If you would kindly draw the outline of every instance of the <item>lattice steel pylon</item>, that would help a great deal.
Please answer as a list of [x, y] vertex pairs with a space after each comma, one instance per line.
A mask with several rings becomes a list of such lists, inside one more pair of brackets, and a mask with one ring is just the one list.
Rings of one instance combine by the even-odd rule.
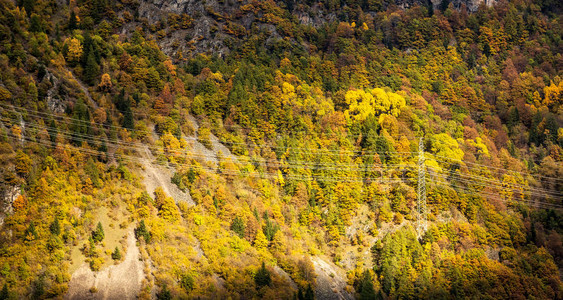
[[427, 221], [426, 193], [426, 173], [424, 161], [425, 161], [424, 154], [424, 144], [423, 137], [420, 137], [419, 142], [419, 149], [418, 172], [418, 190], [417, 188], [418, 203], [417, 230], [420, 236], [426, 231]]

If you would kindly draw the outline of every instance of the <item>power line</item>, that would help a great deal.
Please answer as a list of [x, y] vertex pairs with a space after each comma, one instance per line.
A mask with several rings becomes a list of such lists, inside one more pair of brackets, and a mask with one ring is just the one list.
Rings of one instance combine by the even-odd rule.
[[[351, 166], [356, 166], [356, 164], [341, 165], [335, 165], [338, 167], [321, 167], [323, 164], [315, 163], [308, 163], [311, 167], [304, 166], [300, 169], [326, 170], [344, 171], [375, 172], [389, 171], [390, 165], [384, 166], [381, 165], [374, 168], [366, 167], [343, 169], [340, 167]], [[282, 161], [270, 160], [270, 162], [274, 161], [274, 165], [268, 165], [265, 167], [270, 167], [286, 169], [297, 169], [304, 164], [287, 163]], [[543, 193], [554, 194], [558, 194], [545, 190], [535, 189], [510, 183], [504, 183], [520, 188]], [[413, 166], [407, 165], [394, 165], [399, 168], [407, 168]], [[85, 139], [83, 135], [79, 140], [89, 142], [93, 141], [90, 139]], [[73, 139], [77, 139], [74, 133], [69, 136]], [[406, 171], [400, 169], [394, 168], [393, 171]], [[128, 148], [136, 150], [139, 148], [134, 146], [132, 147]], [[478, 179], [492, 182], [482, 177]], [[86, 136], [95, 139], [96, 137], [89, 135]], [[192, 157], [201, 155], [191, 154]], [[473, 184], [479, 184], [478, 182], [472, 181]], [[203, 155], [205, 159], [211, 157]], [[495, 184], [503, 184], [496, 182], [492, 181]], [[45, 129], [50, 129], [39, 126], [38, 127]], [[250, 161], [255, 161], [251, 157]], [[58, 133], [64, 134], [64, 131]], [[470, 177], [473, 175], [464, 175]], [[172, 155], [177, 156], [174, 152]], [[164, 150], [158, 148], [156, 150]], [[126, 147], [130, 145], [127, 143]], [[31, 124], [30, 127], [34, 127]], [[459, 177], [461, 175], [455, 175]], [[97, 141], [100, 142], [99, 138]]]
[[[369, 154], [378, 155], [382, 157], [409, 156], [416, 154], [417, 152], [375, 151], [367, 151], [362, 149], [358, 150], [338, 149], [328, 149], [312, 148], [284, 146], [264, 145], [265, 147], [273, 149], [281, 149], [287, 151], [292, 150], [291, 153], [313, 154], [320, 153], [325, 156], [351, 156], [349, 157], [365, 156]], [[88, 126], [97, 125], [103, 128], [112, 128], [118, 130], [126, 130], [129, 132], [135, 132], [145, 134], [149, 132], [133, 129], [126, 129], [122, 127], [89, 121], [63, 116], [39, 112], [41, 115], [29, 113], [27, 110], [25, 113], [39, 118], [44, 118], [47, 116], [51, 116], [63, 118], [72, 122], [78, 122]], [[242, 145], [247, 147], [252, 146], [247, 143], [242, 143], [223, 141], [219, 140], [222, 144], [235, 145]], [[198, 138], [184, 136], [181, 138], [188, 140], [193, 140], [198, 141]], [[22, 112], [15, 110], [5, 110], [17, 113], [22, 113]], [[254, 144], [254, 147], [263, 148], [263, 146], [261, 145]], [[355, 153], [359, 153], [356, 156]], [[302, 151], [295, 151], [300, 150]]]
[[[285, 174], [283, 179], [310, 180], [309, 178], [317, 179], [321, 181], [344, 182], [363, 182], [367, 181], [380, 182], [386, 182], [393, 183], [404, 182], [404, 179], [400, 178], [386, 178], [372, 177], [336, 176], [320, 176], [316, 175], [304, 176], [300, 176]], [[106, 155], [107, 153], [100, 151], [86, 148], [82, 147], [74, 147], [78, 148], [87, 153], [95, 155]], [[29, 138], [24, 137], [27, 141], [35, 143], [40, 144], [47, 147], [55, 148], [57, 147], [49, 143], [45, 143], [40, 141], [36, 141]], [[131, 159], [141, 163], [140, 158], [129, 155], [121, 154], [114, 154], [120, 158]], [[265, 172], [269, 176], [274, 179], [278, 179], [278, 174], [274, 174]], [[176, 165], [181, 166], [194, 166], [189, 164], [181, 163], [176, 163]], [[218, 170], [202, 167], [203, 168], [209, 171], [215, 172]], [[236, 173], [231, 173], [231, 175], [240, 175], [242, 174]], [[17, 138], [17, 136], [10, 134], [8, 135], [12, 137]], [[168, 167], [172, 170], [177, 170], [174, 168]], [[222, 170], [219, 172], [224, 173]]]
[[451, 160], [449, 161], [436, 159], [435, 160], [450, 164], [452, 163], [450, 161], [455, 161], [458, 162], [471, 165], [477, 165], [478, 167], [482, 167], [490, 169], [496, 169], [502, 171], [510, 172], [524, 175], [525, 176], [529, 176], [542, 178], [560, 181], [563, 181], [563, 179], [561, 178], [551, 177], [539, 175], [535, 175], [521, 172], [502, 168], [491, 166], [475, 163], [465, 161], [457, 159], [450, 158], [436, 154], [433, 156], [447, 159]]
[[[67, 130], [59, 129], [53, 129], [53, 128], [36, 124], [28, 124], [27, 127], [36, 129], [40, 131], [45, 130], [48, 132], [54, 132], [58, 134], [70, 136], [73, 139], [83, 138], [88, 139], [85, 141], [100, 142], [109, 142], [109, 138], [107, 141], [98, 136], [85, 133], [78, 133]], [[124, 142], [120, 140], [113, 141], [117, 145], [121, 145], [124, 147], [135, 147], [135, 145], [145, 146], [138, 142]], [[372, 156], [366, 155], [359, 155], [354, 158], [368, 157]], [[176, 150], [176, 152], [186, 153], [188, 151], [180, 150]], [[352, 165], [355, 166], [358, 164], [349, 164], [341, 166], [348, 166]], [[194, 138], [188, 138], [188, 140], [193, 140], [198, 141]], [[324, 156], [324, 154], [313, 154], [319, 156]], [[399, 164], [385, 164], [388, 165], [401, 165]], [[344, 157], [351, 157], [353, 156], [348, 156], [344, 155]], [[316, 163], [309, 163], [312, 164], [318, 164]], [[388, 156], [383, 154], [382, 156]], [[330, 162], [326, 163], [334, 164]], [[274, 161], [273, 159], [269, 161]], [[295, 161], [294, 159], [290, 161]], [[154, 146], [150, 146], [154, 148]], [[275, 160], [276, 162], [279, 160]]]
[[[0, 103], [0, 106], [4, 106], [10, 108], [12, 112], [17, 113], [22, 113], [40, 118], [44, 118], [45, 116], [49, 117], [62, 118], [67, 120], [89, 124], [98, 125], [104, 127], [109, 127], [117, 129], [126, 129], [122, 127], [109, 124], [97, 123], [96, 122], [79, 119], [74, 118], [64, 115], [50, 113], [33, 110], [4, 103]], [[405, 137], [409, 140], [414, 140], [411, 138], [409, 138], [405, 135], [399, 135], [395, 136], [389, 135], [385, 135], [392, 137]], [[346, 138], [357, 138], [364, 135], [359, 135], [355, 136], [353, 135], [347, 134]], [[136, 129], [127, 129], [128, 131], [133, 132], [144, 132]], [[385, 136], [377, 136], [382, 138]], [[407, 152], [410, 153], [417, 153], [415, 152]], [[228, 126], [223, 125], [224, 128]], [[124, 112], [117, 110], [118, 111], [124, 113]], [[247, 128], [246, 130], [251, 130]], [[143, 115], [150, 116], [145, 114]]]
[[[94, 140], [99, 137], [95, 136], [86, 134], [69, 133], [72, 137], [72, 139], [76, 139], [76, 136], [86, 136], [91, 138]], [[49, 127], [42, 127], [38, 125], [28, 124], [28, 127], [44, 129], [48, 131], [53, 131], [53, 129]], [[321, 152], [327, 150], [321, 149], [298, 148], [301, 149], [305, 149], [308, 151], [312, 150]], [[118, 140], [114, 143], [125, 145], [128, 146], [135, 143], [124, 143]], [[395, 152], [401, 155], [410, 154], [414, 152]], [[338, 166], [344, 167], [352, 165], [356, 166], [356, 164], [341, 165], [342, 164]], [[185, 139], [192, 140], [198, 140], [195, 138], [184, 137]], [[305, 164], [312, 165], [316, 165], [320, 163], [311, 163], [307, 162]], [[377, 155], [384, 156], [391, 156], [389, 155], [385, 155], [380, 153], [376, 153]], [[63, 130], [55, 130], [59, 133], [64, 132]], [[356, 157], [366, 157], [366, 155], [359, 155]], [[500, 169], [510, 172], [516, 172], [509, 170], [505, 169]], [[439, 160], [440, 161], [451, 164], [450, 162]], [[488, 168], [490, 166], [482, 165], [483, 167]], [[275, 163], [279, 164], [279, 161], [275, 160]], [[288, 150], [292, 148], [286, 148]], [[306, 154], [312, 154], [311, 152]], [[392, 152], [386, 152], [389, 153], [394, 153]], [[324, 153], [320, 155], [325, 155]], [[262, 161], [265, 159], [261, 159]], [[501, 168], [497, 168], [495, 169], [499, 169]], [[337, 151], [339, 150], [334, 150]]]
[[[284, 179], [304, 180], [305, 181], [316, 180], [338, 182], [359, 182], [370, 181], [382, 183], [400, 183], [405, 181], [403, 179], [367, 178], [366, 178], [350, 177], [349, 176], [343, 177], [328, 176], [324, 177], [311, 175], [312, 176], [302, 176], [288, 175], [284, 175]], [[278, 179], [279, 174], [266, 173], [262, 174], [244, 174], [248, 176], [264, 178]], [[137, 157], [126, 155], [117, 154], [121, 159], [141, 163], [143, 162]], [[74, 147], [95, 155], [104, 155], [107, 153], [81, 147]], [[240, 172], [231, 172], [223, 170], [219, 170], [220, 174], [242, 176], [244, 175]], [[48, 147], [56, 148], [56, 146], [49, 143], [38, 142], [29, 138], [24, 138], [28, 141], [44, 145]], [[219, 171], [215, 169], [206, 168], [202, 166], [196, 166], [199, 168], [211, 172], [217, 173]], [[156, 164], [160, 166], [177, 172], [176, 168]], [[182, 164], [177, 164], [180, 166], [186, 166], [193, 167], [196, 165]], [[10, 134], [11, 137], [18, 138], [15, 136]]]
[[[483, 187], [488, 187], [497, 189], [502, 190], [507, 190], [523, 194], [527, 194], [532, 195], [537, 197], [541, 197], [545, 198], [545, 194], [535, 193], [537, 192], [526, 191], [522, 191], [520, 190], [507, 187], [497, 186], [492, 186], [486, 183], [479, 182], [470, 180], [458, 179], [459, 182], [475, 185]], [[446, 177], [440, 176], [440, 175], [431, 171], [430, 173], [436, 175], [437, 178], [443, 179], [450, 183], [451, 185], [451, 182], [447, 181], [449, 179]]]
[[[457, 177], [459, 181], [467, 183], [486, 187], [491, 186], [476, 180], [480, 180], [491, 183], [519, 187], [523, 189], [527, 189], [526, 193], [531, 195], [546, 196], [538, 193], [551, 193], [550, 191], [522, 186], [512, 183], [500, 183], [497, 181], [491, 181], [485, 177], [462, 174], [461, 175], [451, 174]], [[361, 172], [367, 172], [370, 170], [377, 172], [385, 168], [386, 171], [405, 171], [405, 169], [390, 169], [391, 166], [406, 168], [414, 167], [411, 165], [389, 165], [377, 167], [374, 169], [364, 168], [346, 169], [338, 168], [347, 165], [337, 165], [329, 163], [333, 167], [321, 168], [319, 163], [312, 163], [308, 161], [292, 161], [295, 162], [301, 162], [302, 164], [311, 164], [315, 167], [307, 168], [302, 168], [309, 171], [317, 169], [320, 170], [334, 170], [344, 172], [350, 172], [354, 170]], [[27, 127], [38, 129], [43, 129], [49, 132], [55, 131], [63, 136], [65, 135], [76, 141], [105, 143], [107, 141], [93, 135], [72, 133], [67, 131], [55, 129], [48, 127], [32, 124]], [[319, 179], [331, 180], [339, 182], [345, 182], [354, 181], [359, 178], [361, 182], [368, 180], [381, 181], [388, 180], [396, 182], [403, 182], [403, 179], [386, 179], [375, 177], [377, 178], [341, 176], [343, 177], [330, 176], [324, 177], [311, 175], [311, 176], [294, 177], [294, 175], [284, 174], [285, 178], [306, 178], [313, 177]], [[263, 160], [267, 167], [291, 169], [295, 170], [301, 164], [292, 164], [274, 159], [268, 161], [276, 163], [273, 165], [267, 165], [268, 160]], [[422, 139], [419, 145], [419, 189], [422, 189], [425, 175], [420, 177], [420, 174], [424, 172], [424, 165], [420, 168], [421, 156], [423, 162], [424, 160]], [[487, 169], [491, 168], [508, 172], [512, 172], [530, 176], [532, 175], [520, 172], [475, 163], [471, 163], [460, 160], [453, 159], [438, 155], [436, 156], [465, 163], [476, 165]], [[345, 151], [352, 152], [359, 152], [364, 153], [363, 151], [349, 150], [337, 150], [302, 148], [293, 148], [296, 149], [304, 149], [308, 151], [331, 152], [329, 151], [340, 152], [335, 155], [346, 156], [341, 153]], [[137, 145], [139, 143], [128, 143], [117, 140], [115, 145], [122, 145], [122, 148], [137, 151], [140, 149]], [[385, 152], [391, 154], [407, 154], [410, 156], [414, 152]], [[421, 202], [419, 202], [419, 213], [423, 211]], [[557, 178], [542, 176], [537, 177], [549, 178], [557, 180], [562, 180]], [[364, 154], [356, 155], [356, 158], [368, 156]], [[288, 151], [291, 147], [278, 147]], [[257, 161], [257, 158], [248, 158], [252, 162]], [[438, 159], [436, 160], [451, 164], [451, 162]], [[27, 137], [26, 140], [40, 143]], [[512, 190], [523, 194], [523, 191], [512, 189]], [[467, 179], [461, 176], [477, 179], [475, 180]], [[496, 186], [496, 188], [505, 189], [509, 187], [500, 187]], [[191, 154], [190, 159], [198, 155]], [[348, 164], [348, 166], [355, 166], [358, 164]], [[92, 124], [92, 122], [83, 121], [88, 124]], [[382, 155], [381, 153], [376, 152], [373, 154]], [[278, 174], [269, 174], [272, 176], [278, 176]], [[159, 150], [165, 151], [165, 149], [155, 148]], [[439, 177], [446, 180], [449, 178], [443, 177]], [[306, 151], [306, 154], [314, 154]], [[171, 156], [177, 156], [174, 152]], [[421, 193], [419, 193], [419, 197], [422, 198]], [[117, 154], [120, 157], [125, 155]], [[320, 155], [326, 155], [326, 152]], [[177, 152], [184, 152], [182, 151], [174, 151]], [[421, 182], [421, 177], [424, 179]], [[243, 143], [237, 143], [241, 144], [247, 145]], [[94, 150], [94, 152], [100, 152]], [[438, 175], [438, 173], [433, 173]]]
[[[275, 164], [265, 165], [269, 167], [287, 169], [299, 169], [300, 165], [303, 169], [324, 170], [368, 172], [377, 172], [388, 171], [390, 167], [394, 167], [393, 170], [398, 171], [405, 171], [397, 168], [408, 168], [414, 166], [408, 165], [402, 165], [398, 164], [394, 165], [381, 165], [375, 168], [369, 167], [363, 167], [357, 168], [355, 164], [329, 164], [334, 167], [322, 167], [324, 164], [298, 161], [288, 161], [293, 163], [291, 163], [275, 160], [261, 160], [265, 163], [272, 162]], [[106, 141], [100, 139], [96, 136], [72, 133], [70, 134], [66, 131], [60, 131], [57, 133], [63, 135], [67, 134], [71, 139], [88, 142], [99, 142], [103, 143]], [[133, 143], [126, 143], [122, 147], [135, 150], [140, 149]], [[199, 155], [183, 151], [179, 151], [190, 155], [192, 157], [197, 157], [210, 158], [215, 156]], [[533, 190], [545, 193], [551, 193], [550, 191], [544, 190], [532, 189], [522, 186], [514, 185], [521, 188]], [[29, 125], [29, 127], [49, 130], [50, 128], [37, 125]], [[258, 159], [248, 158], [247, 161], [255, 162]], [[340, 169], [343, 167], [348, 167], [353, 166], [356, 168], [349, 168], [345, 170]], [[165, 151], [163, 149], [152, 147], [154, 149]], [[177, 157], [177, 153], [170, 154]], [[120, 141], [116, 142], [120, 144], [124, 143]], [[307, 167], [308, 165], [312, 167]]]
[[[457, 185], [452, 185], [452, 183], [438, 180], [434, 181], [431, 181], [431, 183], [444, 187], [451, 188], [455, 190], [460, 190], [466, 192], [466, 194], [472, 194], [483, 195], [494, 198], [501, 199], [501, 194], [489, 192], [486, 192], [482, 190], [477, 190]], [[537, 200], [517, 199], [512, 198], [511, 200], [518, 202], [523, 202], [534, 203], [548, 207], [553, 208], [563, 209], [563, 206], [553, 203], [542, 201]]]
[[[283, 161], [272, 159], [269, 160], [261, 158], [243, 157], [237, 156], [236, 159], [250, 163], [257, 162], [265, 163], [269, 167], [298, 169], [300, 167], [303, 169], [326, 170], [348, 171], [367, 172], [379, 172], [391, 170], [400, 170], [414, 167], [413, 165], [403, 164], [375, 164], [372, 166], [358, 167], [358, 164], [345, 164], [329, 162], [319, 162], [297, 161], [293, 160]], [[90, 143], [110, 143], [109, 146], [112, 146], [111, 142], [102, 139], [88, 134], [79, 134], [60, 130], [56, 133], [71, 140]], [[166, 151], [165, 147], [160, 148], [155, 146], [143, 145], [136, 143], [125, 143], [118, 140], [114, 146], [118, 146], [121, 149], [126, 149], [134, 151], [138, 150], [143, 147], [147, 147], [153, 150], [160, 151]], [[194, 154], [187, 150], [172, 150], [173, 153], [168, 153], [168, 155], [178, 158], [182, 158], [181, 153], [193, 157], [216, 159], [215, 155]], [[28, 125], [31, 128], [48, 130], [49, 128], [43, 126], [33, 125]]]
[[[341, 149], [337, 150], [331, 149], [321, 149], [297, 147], [284, 147], [268, 145], [267, 148], [278, 149], [282, 149], [287, 151], [292, 150], [304, 150], [302, 151], [293, 151], [290, 153], [295, 153], [312, 154], [318, 152], [322, 152], [322, 155], [332, 156], [330, 155], [347, 156], [343, 153], [363, 153], [354, 157], [368, 155], [369, 154], [378, 155], [382, 157], [389, 157], [393, 155], [384, 155], [385, 152], [358, 150], [351, 150]], [[117, 126], [92, 122], [93, 121], [87, 121], [64, 116], [31, 110], [27, 110], [23, 113], [34, 115], [30, 111], [43, 115], [64, 118], [76, 122], [82, 122], [89, 125], [98, 125], [104, 128], [113, 128], [123, 130], [124, 128]], [[458, 160], [436, 154], [433, 155], [436, 157], [440, 157], [461, 162], [468, 164], [477, 165], [488, 168], [492, 168], [508, 172], [512, 172], [534, 177], [538, 177], [555, 180], [563, 180], [563, 179], [538, 175], [534, 175], [506, 169]], [[412, 156], [418, 152], [387, 152], [388, 154], [392, 153], [396, 156]], [[7, 104], [0, 103], [2, 105], [12, 108], [12, 112], [21, 113], [23, 112], [16, 110], [21, 108]], [[220, 142], [224, 144], [250, 146], [246, 143], [241, 143], [222, 141]], [[187, 140], [198, 140], [194, 137], [182, 137]], [[147, 133], [144, 131], [140, 131], [133, 129], [129, 129], [129, 131]], [[435, 159], [444, 163], [451, 163], [448, 161], [437, 159]], [[36, 117], [42, 117], [36, 114], [35, 114]], [[435, 137], [430, 137], [431, 139], [435, 139]], [[256, 147], [260, 147], [259, 145], [255, 145]], [[402, 138], [405, 135], [401, 135]], [[350, 156], [355, 156], [353, 155], [347, 155]]]
[[[445, 175], [450, 177], [454, 177], [462, 179], [467, 178], [479, 180], [493, 184], [512, 186], [514, 187], [542, 193], [546, 193], [551, 194], [555, 196], [563, 196], [563, 193], [558, 192], [545, 189], [539, 189], [519, 184], [505, 181], [501, 181], [485, 177], [470, 174], [456, 173], [449, 173]], [[440, 174], [438, 169], [431, 167], [427, 168], [430, 169], [436, 174]]]
[[[431, 182], [437, 186], [449, 188], [462, 191], [465, 194], [476, 194], [481, 196], [485, 195], [487, 199], [493, 199], [505, 202], [509, 199], [502, 199], [498, 194], [485, 193], [457, 186], [452, 186], [451, 184], [438, 181], [436, 182]], [[525, 204], [539, 208], [563, 210], [563, 207], [551, 203], [532, 200], [528, 200], [522, 199], [518, 200], [514, 199], [510, 199], [515, 202]]]

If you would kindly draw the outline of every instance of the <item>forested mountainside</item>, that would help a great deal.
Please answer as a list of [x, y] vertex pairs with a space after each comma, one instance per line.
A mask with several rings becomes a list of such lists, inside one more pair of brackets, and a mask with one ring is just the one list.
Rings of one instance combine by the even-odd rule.
[[244, 299], [393, 299], [401, 298], [562, 299], [563, 235], [563, 60], [561, 0], [467, 1], [367, 0], [287, 1], [0, 0], [0, 299], [42, 298], [93, 299], [155, 298]]

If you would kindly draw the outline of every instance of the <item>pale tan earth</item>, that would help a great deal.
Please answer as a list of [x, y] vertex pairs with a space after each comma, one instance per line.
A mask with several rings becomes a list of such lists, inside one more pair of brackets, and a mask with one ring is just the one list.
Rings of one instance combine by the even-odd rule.
[[96, 272], [91, 271], [89, 265], [85, 263], [77, 270], [74, 273], [69, 284], [69, 289], [64, 299], [136, 299], [140, 291], [144, 277], [143, 270], [143, 263], [140, 259], [140, 254], [139, 249], [136, 244], [136, 240], [134, 236], [133, 230], [130, 230], [127, 237], [127, 250], [123, 261], [117, 265], [113, 265]]

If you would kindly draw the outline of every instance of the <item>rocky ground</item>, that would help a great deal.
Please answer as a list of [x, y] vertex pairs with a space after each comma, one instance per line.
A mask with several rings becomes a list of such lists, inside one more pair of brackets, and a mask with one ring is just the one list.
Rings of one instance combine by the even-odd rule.
[[317, 299], [350, 299], [350, 300], [354, 299], [353, 295], [346, 290], [346, 275], [344, 271], [321, 257], [312, 257], [311, 260], [313, 263], [317, 277], [317, 285], [315, 291], [315, 295]]

